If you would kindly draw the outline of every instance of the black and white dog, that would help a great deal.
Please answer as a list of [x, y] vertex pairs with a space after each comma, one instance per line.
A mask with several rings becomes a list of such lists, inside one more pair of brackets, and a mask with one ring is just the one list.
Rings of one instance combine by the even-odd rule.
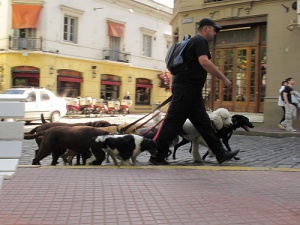
[[155, 154], [157, 150], [157, 146], [156, 142], [151, 139], [146, 138], [138, 135], [130, 134], [125, 135], [109, 135], [99, 136], [92, 138], [90, 145], [90, 150], [92, 155], [87, 161], [86, 165], [101, 165], [105, 157], [105, 152], [109, 153], [112, 157], [116, 166], [118, 164], [115, 157], [121, 160], [121, 165], [130, 166], [129, 159], [132, 161], [132, 165], [136, 165], [136, 158], [141, 152], [148, 151], [151, 155]]
[[[248, 117], [241, 115], [236, 114], [232, 116], [232, 126], [228, 127], [223, 127], [221, 130], [217, 131], [217, 136], [220, 138], [227, 149], [229, 151], [231, 151], [231, 149], [229, 145], [229, 140], [231, 137], [234, 131], [239, 128], [243, 128], [246, 131], [250, 131], [249, 127], [250, 128], [254, 128], [254, 126], [250, 121]], [[206, 156], [211, 152], [208, 150], [205, 155], [203, 155], [202, 159], [205, 160]], [[239, 158], [235, 156], [234, 159], [238, 160], [241, 158]]]

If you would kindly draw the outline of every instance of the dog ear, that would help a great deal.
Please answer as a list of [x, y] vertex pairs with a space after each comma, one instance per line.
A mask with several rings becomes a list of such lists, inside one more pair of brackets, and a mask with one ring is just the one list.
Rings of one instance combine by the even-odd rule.
[[141, 143], [141, 151], [145, 151], [146, 150], [150, 152], [151, 155], [153, 153], [151, 152], [156, 152], [157, 146], [156, 142], [151, 139], [147, 138], [143, 138], [143, 141]]

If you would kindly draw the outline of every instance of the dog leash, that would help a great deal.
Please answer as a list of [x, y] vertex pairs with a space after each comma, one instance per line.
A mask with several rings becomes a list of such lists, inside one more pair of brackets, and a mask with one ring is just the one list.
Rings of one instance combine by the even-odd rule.
[[140, 135], [143, 136], [147, 134], [153, 129], [161, 123], [164, 119], [163, 119], [158, 122], [153, 126], [149, 129]]
[[163, 103], [158, 106], [152, 111], [148, 114], [139, 119], [132, 123], [126, 126], [120, 130], [120, 134], [124, 134], [126, 130], [130, 127], [134, 125], [149, 115], [157, 110], [158, 110], [164, 106], [172, 100], [172, 94], [170, 97], [166, 99]]
[[[152, 119], [159, 115], [161, 112], [159, 112], [157, 113], [145, 122], [138, 126], [136, 129], [138, 129], [142, 127]], [[152, 128], [151, 127], [151, 129], [152, 129]], [[142, 134], [142, 136], [143, 136], [143, 135]]]
[[160, 132], [163, 125], [163, 123], [167, 115], [167, 112], [165, 116], [159, 123], [162, 122], [162, 123], [159, 128], [156, 134], [153, 138], [152, 140], [156, 141], [157, 138]]

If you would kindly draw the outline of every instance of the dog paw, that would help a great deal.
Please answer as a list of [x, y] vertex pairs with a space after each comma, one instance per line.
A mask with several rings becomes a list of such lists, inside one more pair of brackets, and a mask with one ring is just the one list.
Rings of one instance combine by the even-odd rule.
[[194, 162], [201, 163], [203, 163], [203, 161], [201, 157], [200, 158], [196, 157], [195, 159], [194, 157]]

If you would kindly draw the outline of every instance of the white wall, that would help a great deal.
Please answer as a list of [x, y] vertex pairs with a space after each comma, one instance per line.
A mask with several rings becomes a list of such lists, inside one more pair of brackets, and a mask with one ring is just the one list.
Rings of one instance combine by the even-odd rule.
[[[58, 54], [68, 57], [76, 57], [95, 60], [103, 60], [102, 52], [103, 48], [108, 47], [109, 41], [107, 23], [108, 18], [125, 23], [125, 35], [121, 51], [128, 52], [132, 55], [130, 61], [133, 66], [154, 69], [165, 70], [164, 58], [167, 50], [165, 34], [171, 35], [172, 31], [171, 25], [169, 25], [169, 17], [171, 19], [170, 8], [165, 8], [149, 0], [144, 1], [149, 5], [140, 4], [140, 1], [132, 0], [120, 0], [115, 3], [111, 0], [84, 0], [84, 5], [82, 0], [45, 0], [40, 17], [37, 35], [43, 37], [43, 51], [50, 52], [60, 51]], [[71, 9], [75, 9], [82, 13], [79, 17], [78, 44], [67, 43], [63, 41], [63, 12], [60, 5], [68, 6]], [[8, 50], [8, 36], [13, 34], [11, 27], [11, 2], [7, 1], [1, 0], [0, 11], [1, 18], [0, 29], [0, 49]], [[139, 28], [141, 27], [156, 31], [152, 44], [152, 58], [142, 56], [143, 36]], [[134, 9], [133, 13], [129, 13], [129, 8]], [[161, 7], [149, 7], [154, 4]], [[101, 8], [104, 8], [95, 10], [93, 8]]]
[[7, 32], [11, 27], [11, 22], [5, 22], [8, 21], [8, 15], [10, 14], [7, 12], [12, 10], [7, 8], [9, 4], [7, 0], [0, 0], [0, 37], [0, 50], [4, 49], [5, 51], [8, 47], [8, 41], [9, 33]]

